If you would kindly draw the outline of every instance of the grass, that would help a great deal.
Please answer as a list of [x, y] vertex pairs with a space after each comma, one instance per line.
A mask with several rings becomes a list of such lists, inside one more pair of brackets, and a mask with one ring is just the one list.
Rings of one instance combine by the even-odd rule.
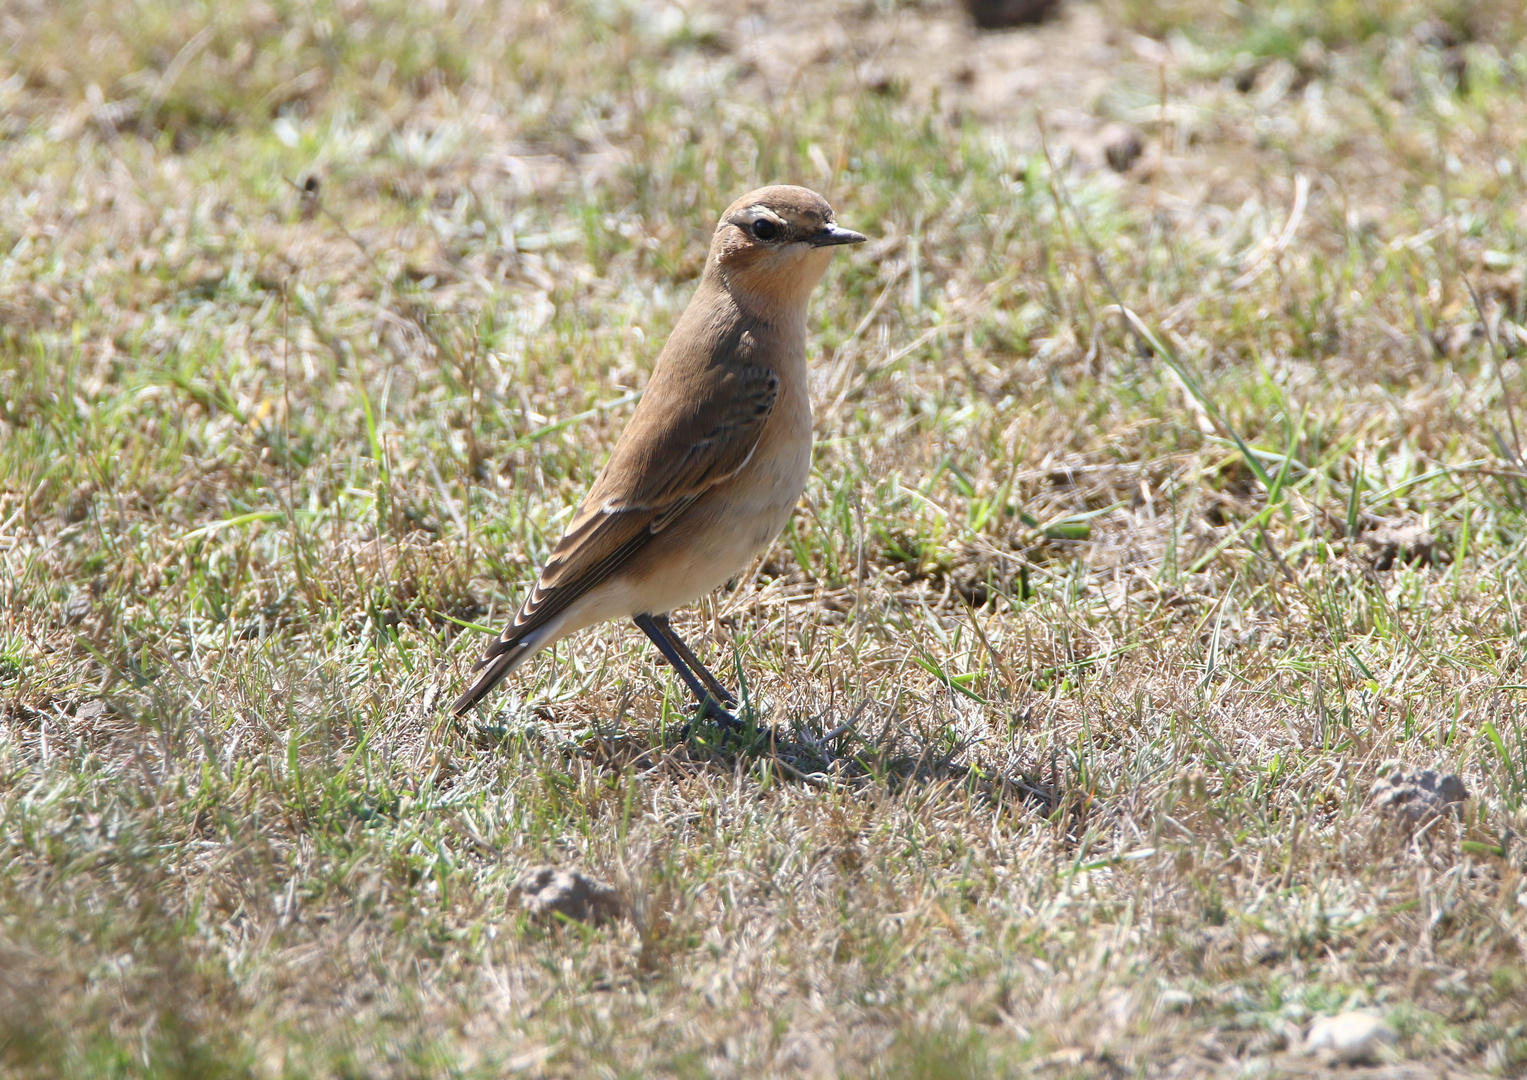
[[[1308, 1074], [1295, 1048], [1310, 1018], [1358, 1006], [1382, 1013], [1401, 1037], [1389, 1072], [1520, 1075], [1527, 1064], [1525, 513], [1524, 27], [1514, 5], [1079, 3], [1046, 28], [968, 40], [953, 8], [918, 5], [643, 5], [75, 2], [1, 7], [0, 139], [0, 1065], [15, 1077], [877, 1076]], [[678, 623], [745, 691], [780, 742], [680, 741], [684, 697], [636, 632], [613, 626], [557, 648], [459, 726], [438, 712], [520, 595], [616, 436], [697, 275], [714, 215], [741, 190], [778, 179], [817, 186], [872, 243], [836, 260], [812, 308], [818, 451], [801, 511], [761, 565]], [[514, 880], [541, 862], [580, 866], [617, 884], [632, 914], [604, 927], [532, 924], [513, 903]], [[1463, 816], [1411, 837], [1364, 807], [1388, 758], [1460, 772], [1471, 794]], [[1147, 149], [1125, 176], [1100, 167], [1095, 137], [1107, 120], [1135, 125]]]

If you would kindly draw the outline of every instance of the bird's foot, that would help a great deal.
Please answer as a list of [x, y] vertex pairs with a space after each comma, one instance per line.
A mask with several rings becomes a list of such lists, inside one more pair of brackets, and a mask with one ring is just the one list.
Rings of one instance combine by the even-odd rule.
[[713, 697], [707, 696], [703, 702], [696, 706], [689, 719], [680, 730], [679, 738], [686, 741], [697, 724], [708, 719], [726, 735], [737, 735], [743, 733], [747, 726], [745, 721], [726, 708]]
[[[744, 722], [733, 713], [712, 698], [708, 698], [697, 710], [695, 719], [711, 718], [717, 726], [729, 731], [740, 731], [744, 726]], [[735, 707], [735, 702], [728, 703]]]

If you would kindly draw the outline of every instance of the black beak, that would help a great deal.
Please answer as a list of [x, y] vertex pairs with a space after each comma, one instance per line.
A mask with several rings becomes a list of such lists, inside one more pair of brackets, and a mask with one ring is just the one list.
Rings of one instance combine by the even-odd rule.
[[806, 242], [812, 246], [817, 247], [862, 243], [868, 239], [865, 235], [842, 227], [834, 223], [829, 223], [818, 233], [806, 238]]

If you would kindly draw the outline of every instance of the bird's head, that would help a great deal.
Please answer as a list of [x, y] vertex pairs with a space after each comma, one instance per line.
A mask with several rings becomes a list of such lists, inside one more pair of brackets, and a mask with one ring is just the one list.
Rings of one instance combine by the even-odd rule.
[[715, 273], [730, 292], [749, 303], [803, 304], [825, 269], [834, 246], [861, 243], [868, 238], [836, 224], [834, 210], [823, 197], [805, 187], [778, 185], [757, 189], [738, 199], [722, 215], [712, 242], [706, 273]]

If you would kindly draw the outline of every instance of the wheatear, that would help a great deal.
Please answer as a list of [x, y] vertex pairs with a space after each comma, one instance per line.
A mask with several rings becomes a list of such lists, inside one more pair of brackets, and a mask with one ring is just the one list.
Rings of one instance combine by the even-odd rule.
[[812, 449], [812, 421], [806, 370], [807, 301], [837, 245], [863, 242], [867, 237], [836, 225], [833, 209], [819, 194], [797, 186], [770, 186], [753, 191], [730, 205], [718, 224], [699, 285], [658, 359], [635, 413], [514, 619], [487, 648], [476, 682], [455, 701], [451, 712], [460, 716], [536, 652], [581, 629], [611, 619], [629, 617], [649, 637], [706, 711], [726, 725], [737, 722], [723, 707], [737, 701], [674, 634], [667, 613], [718, 588], [748, 565], [783, 529], [805, 486]]

